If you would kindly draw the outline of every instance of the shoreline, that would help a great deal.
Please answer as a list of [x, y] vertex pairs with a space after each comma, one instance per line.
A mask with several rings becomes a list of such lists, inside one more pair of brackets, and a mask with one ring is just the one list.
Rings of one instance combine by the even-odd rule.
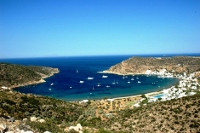
[[[159, 91], [154, 91], [146, 93], [138, 94], [134, 95], [120, 96], [112, 98], [108, 98], [104, 99], [105, 98], [97, 99], [91, 99], [75, 100], [63, 100], [66, 101], [71, 102], [75, 102], [87, 100], [93, 100], [98, 101], [111, 99], [114, 100], [119, 100], [131, 98], [141, 98], [141, 97], [143, 94], [148, 97], [149, 96], [154, 96], [162, 93], [163, 90], [157, 90]], [[33, 81], [23, 84], [22, 84], [15, 86], [10, 87], [10, 90], [14, 90], [18, 88], [18, 87], [22, 87], [26, 86], [39, 84], [41, 83], [45, 83], [46, 81], [44, 79], [48, 78], [55, 75], [57, 73], [54, 73], [48, 76], [46, 76], [46, 75], [42, 77], [43, 78], [38, 81]], [[136, 74], [139, 75], [157, 75], [155, 74], [145, 74], [139, 73], [141, 74]], [[171, 86], [164, 89], [168, 89], [174, 86], [174, 85]], [[127, 75], [132, 75], [132, 73], [128, 73], [130, 74], [125, 74]], [[123, 74], [117, 73], [119, 75], [125, 75]], [[115, 74], [117, 74], [115, 73], [110, 72], [110, 73]], [[108, 72], [103, 71], [106, 73]], [[136, 75], [135, 73], [134, 75]], [[173, 78], [175, 78], [174, 76]], [[56, 97], [55, 99], [57, 99]]]
[[148, 74], [142, 73], [128, 73], [124, 74], [115, 72], [108, 71], [107, 70], [103, 71], [97, 73], [110, 74], [123, 75], [146, 75]]
[[[124, 74], [110, 71], [106, 70], [102, 71], [97, 73], [110, 74], [114, 74], [123, 76], [127, 75], [125, 76], [132, 75], [138, 75], [153, 76], [151, 75], [158, 76], [163, 76], [158, 74], [153, 74], [139, 73], [128, 73]], [[131, 98], [140, 97], [144, 94], [136, 94], [138, 95], [123, 96], [112, 98], [108, 98], [107, 101], [108, 99], [117, 100], [126, 99]], [[145, 96], [148, 97], [154, 96], [160, 94], [162, 94], [163, 88], [162, 90], [149, 92], [150, 93], [144, 93]], [[164, 89], [171, 89], [169, 88], [176, 86], [174, 85], [171, 86]], [[177, 77], [173, 77], [175, 76], [169, 78], [176, 78], [181, 80], [181, 78]], [[165, 77], [165, 76], [162, 78], [168, 78], [170, 77]], [[103, 99], [98, 99], [101, 100]]]
[[21, 84], [14, 86], [9, 87], [10, 90], [12, 90], [16, 89], [20, 87], [23, 87], [31, 85], [35, 85], [47, 82], [44, 80], [47, 78], [49, 78], [53, 76], [58, 73], [59, 73], [59, 71], [54, 73], [53, 73], [49, 75], [44, 75], [46, 76], [43, 75], [41, 79], [38, 81], [32, 81], [22, 84]]
[[[38, 81], [31, 81], [27, 83], [21, 84], [14, 86], [9, 87], [11, 91], [12, 90], [13, 90], [19, 87], [23, 87], [31, 85], [37, 85], [35, 84], [45, 83], [46, 82], [43, 78]], [[47, 76], [47, 78], [48, 78], [48, 77]]]
[[[138, 94], [138, 95], [122, 96], [113, 98], [108, 98], [104, 100], [107, 100], [109, 99], [118, 100], [131, 98], [141, 97], [143, 94]], [[158, 91], [155, 91], [147, 93], [144, 94], [145, 96], [149, 97], [150, 96], [154, 96], [162, 93], [162, 90]], [[103, 99], [98, 99], [101, 100]], [[171, 87], [173, 87], [172, 85]], [[167, 89], [169, 89], [168, 87]]]
[[[118, 100], [132, 98], [139, 98], [140, 96], [140, 99], [143, 94], [148, 97], [157, 95], [162, 93], [163, 89], [162, 90], [154, 91], [148, 93], [138, 94], [134, 95], [122, 96], [112, 98], [102, 99], [104, 98], [100, 99], [92, 99], [76, 100], [69, 101], [71, 100], [68, 101], [67, 99], [66, 101], [70, 102], [74, 102], [88, 100], [98, 100], [96, 101], [105, 100], [111, 99], [114, 100]], [[10, 89], [17, 89], [15, 88], [31, 85], [38, 84], [46, 82], [44, 79], [48, 78], [52, 76], [55, 76], [53, 75], [57, 73], [53, 73], [53, 74], [43, 76], [41, 77], [43, 78], [38, 81], [33, 81], [23, 84], [22, 84], [15, 86], [10, 87]], [[124, 74], [118, 73], [107, 71], [103, 71], [99, 73], [103, 73], [113, 74], [122, 75], [152, 75], [161, 76], [157, 74], [147, 74], [143, 73], [137, 74], [130, 73]], [[171, 86], [164, 89], [168, 89], [174, 86], [174, 85]], [[173, 78], [175, 78], [182, 79], [177, 77], [172, 77]]]

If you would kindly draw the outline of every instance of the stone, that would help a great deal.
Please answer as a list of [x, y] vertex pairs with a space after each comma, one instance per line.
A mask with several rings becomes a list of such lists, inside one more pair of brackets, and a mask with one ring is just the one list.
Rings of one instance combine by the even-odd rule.
[[46, 131], [43, 133], [50, 133], [52, 132]]
[[44, 119], [40, 119], [38, 120], [40, 123], [44, 123], [46, 121]]
[[81, 124], [78, 123], [76, 126], [71, 126], [69, 127], [69, 131], [72, 130], [74, 130], [79, 133], [82, 133], [82, 128]]
[[37, 118], [33, 116], [34, 117], [30, 117], [30, 121], [33, 121], [31, 122], [35, 121], [34, 122], [37, 121]]
[[0, 124], [0, 132], [1, 132], [3, 133], [9, 129], [7, 127], [6, 124]]

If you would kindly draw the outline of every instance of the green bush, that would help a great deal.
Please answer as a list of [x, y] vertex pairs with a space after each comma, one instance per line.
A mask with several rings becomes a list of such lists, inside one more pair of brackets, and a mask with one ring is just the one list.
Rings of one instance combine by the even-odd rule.
[[100, 128], [97, 133], [111, 133], [111, 132], [104, 129], [105, 128]]
[[42, 132], [49, 131], [53, 133], [63, 132], [62, 131], [61, 129], [60, 131], [60, 128], [54, 124], [54, 122], [50, 120], [45, 120], [47, 121], [43, 123], [37, 122], [33, 122], [29, 121], [28, 120], [26, 124], [28, 125], [33, 129], [39, 132]]

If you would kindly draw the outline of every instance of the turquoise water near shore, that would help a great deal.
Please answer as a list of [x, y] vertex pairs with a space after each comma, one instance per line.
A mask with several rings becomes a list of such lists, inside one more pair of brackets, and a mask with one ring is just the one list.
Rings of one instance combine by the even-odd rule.
[[15, 59], [8, 59], [0, 60], [1, 61], [16, 64], [26, 65], [47, 66], [59, 68], [60, 71], [61, 72], [51, 77], [46, 79], [45, 78], [46, 82], [41, 84], [20, 87], [14, 90], [24, 93], [29, 93], [53, 97], [59, 99], [70, 101], [79, 100], [90, 99], [94, 99], [113, 98], [134, 95], [143, 94], [164, 89], [176, 84], [180, 80], [173, 78], [160, 78], [157, 76], [135, 75], [130, 75], [126, 76], [111, 74], [99, 73], [99, 72], [107, 69], [111, 66], [131, 57], [130, 54], [126, 56], [111, 56], [73, 57], [37, 58]]

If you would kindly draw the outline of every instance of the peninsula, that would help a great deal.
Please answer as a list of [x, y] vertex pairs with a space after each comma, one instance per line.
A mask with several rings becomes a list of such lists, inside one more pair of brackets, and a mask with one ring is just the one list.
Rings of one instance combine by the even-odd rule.
[[200, 59], [199, 57], [181, 56], [177, 56], [173, 57], [164, 57], [160, 58], [148, 57], [149, 58], [141, 57], [132, 57], [126, 60], [122, 61], [122, 62], [110, 67], [108, 70], [102, 71], [106, 73], [111, 73], [124, 75], [129, 74], [153, 74], [160, 75], [165, 73], [166, 72], [172, 73], [174, 75], [186, 73], [188, 74], [199, 71], [200, 69]]
[[4, 63], [0, 63], [0, 76], [1, 80], [0, 81], [0, 85], [3, 89], [7, 89], [16, 88], [16, 87], [28, 85], [42, 83], [46, 81], [44, 79], [53, 75], [60, 72], [59, 71], [57, 68], [46, 67], [38, 66], [25, 66], [13, 64]]

